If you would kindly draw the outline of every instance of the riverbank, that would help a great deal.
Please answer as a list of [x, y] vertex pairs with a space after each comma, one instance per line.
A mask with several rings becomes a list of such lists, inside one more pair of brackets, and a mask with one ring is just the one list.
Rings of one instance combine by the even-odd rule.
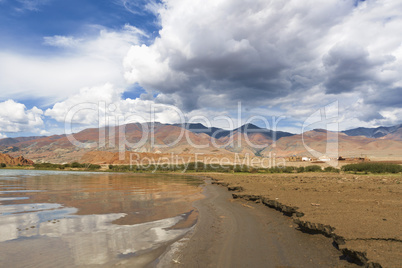
[[[332, 240], [327, 244], [334, 242], [344, 256], [357, 263], [369, 267], [402, 267], [402, 231], [401, 227], [402, 217], [401, 211], [402, 203], [402, 179], [400, 175], [356, 175], [348, 174], [312, 173], [306, 174], [209, 174], [214, 183], [223, 185], [231, 190], [235, 199], [248, 201], [247, 206], [255, 206], [255, 203], [259, 203], [265, 208], [269, 207], [274, 208], [289, 216], [290, 225], [306, 232], [323, 234]], [[210, 205], [219, 207], [220, 203], [214, 204], [209, 200]], [[229, 219], [237, 216], [222, 214]], [[221, 223], [225, 232], [225, 218]], [[201, 210], [200, 222], [202, 221], [203, 214]], [[218, 243], [223, 243], [223, 239], [219, 239]], [[263, 230], [258, 231], [263, 235]], [[230, 192], [227, 198], [231, 198]], [[268, 228], [265, 232], [269, 232]]]
[[204, 189], [205, 199], [199, 200], [194, 203], [199, 212], [199, 218], [195, 229], [185, 237], [171, 246], [170, 250], [160, 259], [159, 267], [357, 267], [356, 265], [340, 259], [342, 254], [331, 245], [331, 239], [321, 236], [314, 236], [295, 230], [295, 225], [291, 219], [282, 215], [278, 212], [260, 204], [232, 199], [231, 193], [224, 187], [213, 185], [207, 182]]

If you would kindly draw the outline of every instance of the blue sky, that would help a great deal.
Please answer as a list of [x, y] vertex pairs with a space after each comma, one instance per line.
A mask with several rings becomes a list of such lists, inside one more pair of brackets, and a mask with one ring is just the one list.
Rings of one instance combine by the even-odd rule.
[[[95, 29], [91, 29], [90, 25], [98, 25], [112, 29], [120, 29], [124, 24], [129, 24], [145, 30], [154, 36], [158, 34], [159, 27], [155, 15], [144, 9], [144, 3], [137, 1], [139, 5], [129, 5], [130, 10], [125, 8], [124, 2], [118, 1], [74, 0], [66, 1], [54, 0], [20, 1], [2, 0], [0, 3], [0, 33], [2, 36], [1, 48], [6, 49], [12, 46], [22, 50], [32, 50], [33, 53], [43, 50], [43, 54], [48, 51], [42, 45], [44, 36], [64, 35], [84, 36], [97, 34]], [[131, 10], [139, 13], [134, 13], [130, 11]]]
[[[55, 0], [0, 0], [0, 51], [15, 52], [28, 56], [32, 55], [46, 57], [68, 57], [75, 53], [65, 47], [49, 46], [43, 38], [55, 36], [63, 36], [86, 39], [96, 38], [99, 34], [100, 29], [106, 29], [112, 32], [119, 31], [126, 25], [131, 25], [143, 30], [149, 35], [141, 39], [144, 44], [150, 44], [158, 34], [160, 27], [157, 16], [145, 7], [149, 3], [145, 1], [124, 1], [116, 0], [112, 1], [80, 0], [63, 1]], [[47, 95], [38, 98], [21, 94], [13, 97], [13, 100], [20, 101], [29, 109], [35, 106], [47, 109], [55, 103], [46, 101]], [[145, 92], [139, 85], [128, 85], [125, 95], [134, 98]], [[8, 99], [3, 93], [0, 97], [0, 102]], [[7, 87], [0, 90], [6, 91]]]
[[[378, 1], [332, 0], [319, 2], [294, 0], [283, 2], [260, 0], [187, 1], [183, 0], [114, 0], [108, 1], [70, 0], [0, 0], [0, 138], [16, 136], [60, 134], [65, 132], [65, 119], [73, 108], [87, 103], [105, 104], [102, 112], [105, 118], [98, 118], [99, 111], [77, 113], [72, 123], [79, 129], [113, 123], [109, 118], [145, 121], [151, 120], [150, 109], [156, 110], [153, 118], [164, 123], [176, 123], [182, 120], [201, 121], [209, 120], [213, 126], [230, 128], [232, 124], [222, 120], [222, 116], [230, 117], [235, 126], [252, 120], [261, 127], [275, 118], [283, 117], [278, 129], [299, 133], [303, 125], [315, 112], [337, 103], [337, 119], [341, 130], [359, 126], [372, 127], [382, 125], [394, 125], [402, 123], [402, 37], [396, 33], [402, 26], [402, 2], [395, 0]], [[242, 115], [237, 115], [240, 102]]]
[[[47, 0], [23, 0], [19, 1], [4, 0], [0, 2], [0, 50], [6, 53], [18, 53], [22, 55], [45, 57], [69, 57], [73, 52], [65, 47], [51, 46], [45, 43], [44, 38], [55, 36], [72, 36], [76, 38], [89, 39], [97, 37], [101, 28], [112, 32], [121, 30], [125, 25], [131, 25], [143, 30], [149, 35], [141, 40], [145, 44], [152, 42], [157, 35], [160, 27], [156, 14], [146, 8], [148, 2], [134, 1], [121, 1], [73, 0], [69, 1]], [[12, 101], [24, 104], [28, 110], [36, 106], [42, 109], [51, 108], [54, 102], [48, 102], [46, 95], [38, 97], [22, 94], [14, 95]], [[135, 98], [145, 92], [139, 85], [129, 85], [123, 97]], [[34, 135], [39, 133], [34, 129], [32, 133], [29, 127], [21, 131], [7, 132], [7, 136]], [[63, 124], [47, 117], [42, 128], [51, 127], [61, 128]], [[7, 101], [10, 97], [0, 94], [0, 101]], [[9, 89], [2, 87], [0, 92], [4, 93]]]

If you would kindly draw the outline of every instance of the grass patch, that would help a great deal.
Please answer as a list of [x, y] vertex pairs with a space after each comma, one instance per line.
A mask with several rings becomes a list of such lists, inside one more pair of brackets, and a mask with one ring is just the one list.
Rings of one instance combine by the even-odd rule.
[[35, 169], [44, 170], [61, 170], [75, 168], [73, 169], [93, 170], [98, 170], [102, 167], [100, 165], [85, 163], [82, 164], [77, 162], [73, 162], [75, 163], [67, 164], [63, 164], [43, 163], [37, 163], [33, 165]]
[[397, 164], [387, 163], [359, 163], [355, 164], [349, 164], [342, 167], [342, 170], [346, 172], [355, 172], [374, 173], [401, 173], [402, 171], [402, 166]]

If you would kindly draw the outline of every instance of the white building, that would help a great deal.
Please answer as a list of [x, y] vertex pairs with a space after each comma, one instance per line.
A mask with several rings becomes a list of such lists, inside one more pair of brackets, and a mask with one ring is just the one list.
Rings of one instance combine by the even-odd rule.
[[320, 161], [324, 161], [325, 162], [330, 161], [330, 158], [328, 156], [324, 155], [323, 155], [318, 158], [319, 160]]

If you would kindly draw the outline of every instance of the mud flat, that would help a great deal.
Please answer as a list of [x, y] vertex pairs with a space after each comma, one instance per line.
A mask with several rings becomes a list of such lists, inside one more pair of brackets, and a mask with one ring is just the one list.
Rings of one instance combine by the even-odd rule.
[[[349, 261], [367, 267], [402, 267], [402, 175], [367, 175], [312, 173], [306, 174], [257, 174], [253, 175], [241, 174], [214, 174], [208, 175], [214, 184], [220, 184], [229, 189], [234, 200], [241, 200], [248, 201], [247, 206], [259, 205], [276, 210], [288, 216], [289, 222], [285, 225], [298, 229], [303, 232], [329, 238], [328, 245], [332, 242], [342, 256]], [[234, 221], [233, 217], [238, 218], [240, 222], [248, 220], [245, 215], [240, 214], [236, 211], [225, 212], [219, 209], [220, 203], [212, 199], [209, 203], [210, 211], [217, 210], [214, 215], [223, 215], [223, 219], [210, 220], [210, 232], [218, 229], [222, 234], [216, 238], [216, 242], [232, 248], [238, 238], [228, 242], [224, 238], [227, 233], [239, 232], [240, 237], [245, 229], [255, 228], [248, 224], [242, 229], [228, 230], [224, 228], [242, 228], [232, 227], [225, 222]], [[279, 257], [289, 258], [288, 252], [277, 255], [269, 248], [264, 247], [269, 260]], [[246, 256], [234, 246], [232, 253], [226, 256], [235, 260], [235, 264], [239, 263], [238, 256]], [[293, 248], [292, 250], [309, 256], [314, 259], [314, 251], [306, 251], [309, 246], [305, 245], [302, 249]], [[266, 240], [256, 248], [274, 244], [279, 237]], [[206, 229], [203, 235], [194, 234], [194, 239], [205, 240], [210, 235]], [[265, 234], [270, 228], [257, 230], [261, 234], [257, 239], [263, 240]], [[238, 242], [240, 247], [250, 239], [247, 234]], [[202, 210], [206, 210], [200, 207], [201, 217], [212, 217]], [[209, 251], [208, 246], [204, 249], [198, 248], [200, 252]], [[248, 208], [252, 213], [263, 210]], [[323, 248], [318, 250], [318, 255], [323, 256]], [[301, 261], [299, 265], [289, 264], [299, 267], [304, 265]], [[198, 259], [196, 255], [189, 259]], [[215, 196], [216, 200], [222, 199]], [[299, 242], [293, 242], [293, 246]], [[191, 254], [187, 248], [187, 254]], [[343, 261], [340, 265], [346, 265]], [[328, 264], [333, 267], [337, 265]]]
[[331, 239], [320, 235], [312, 235], [301, 232], [295, 229], [296, 225], [291, 218], [285, 217], [279, 212], [261, 204], [241, 199], [232, 199], [232, 193], [227, 188], [211, 184], [207, 181], [204, 192], [207, 198], [194, 202], [199, 212], [199, 218], [194, 230], [172, 246], [168, 252], [161, 259], [158, 267], [359, 267], [342, 259], [342, 253], [333, 246]]

